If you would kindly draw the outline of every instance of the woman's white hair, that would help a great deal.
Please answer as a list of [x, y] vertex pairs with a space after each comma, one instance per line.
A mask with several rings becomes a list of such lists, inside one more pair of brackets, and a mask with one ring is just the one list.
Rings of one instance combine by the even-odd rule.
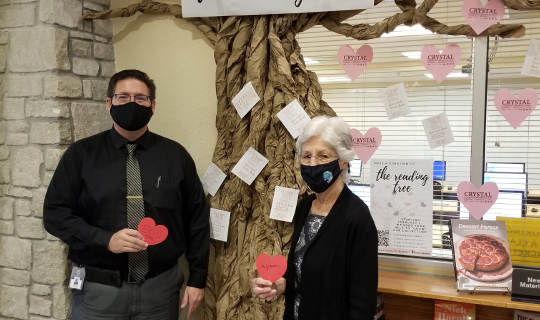
[[[340, 118], [323, 115], [312, 118], [309, 123], [306, 124], [296, 142], [296, 146], [298, 153], [298, 160], [300, 160], [302, 145], [312, 137], [319, 136], [327, 143], [335, 149], [340, 160], [349, 162], [354, 159], [355, 155], [353, 148], [352, 138], [351, 134], [350, 127], [345, 121]], [[349, 182], [350, 176], [348, 168], [345, 168], [341, 174], [342, 178], [345, 183]]]

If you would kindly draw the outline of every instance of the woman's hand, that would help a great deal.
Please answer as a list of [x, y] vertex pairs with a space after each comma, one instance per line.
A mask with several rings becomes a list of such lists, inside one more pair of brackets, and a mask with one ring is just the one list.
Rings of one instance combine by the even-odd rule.
[[273, 300], [278, 294], [282, 294], [285, 290], [285, 279], [283, 278], [278, 279], [275, 283], [270, 282], [272, 281], [265, 280], [261, 278], [256, 278], [252, 280], [252, 290], [255, 295], [264, 300], [269, 301]]

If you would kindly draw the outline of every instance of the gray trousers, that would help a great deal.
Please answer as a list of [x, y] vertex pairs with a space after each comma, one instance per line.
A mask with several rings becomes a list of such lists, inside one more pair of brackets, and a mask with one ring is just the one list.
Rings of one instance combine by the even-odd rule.
[[72, 320], [100, 320], [104, 319], [111, 320], [177, 320], [179, 313], [179, 293], [184, 281], [184, 276], [180, 266], [176, 265], [164, 273], [138, 284], [123, 282], [122, 286], [118, 287], [85, 281], [83, 290], [72, 290]]

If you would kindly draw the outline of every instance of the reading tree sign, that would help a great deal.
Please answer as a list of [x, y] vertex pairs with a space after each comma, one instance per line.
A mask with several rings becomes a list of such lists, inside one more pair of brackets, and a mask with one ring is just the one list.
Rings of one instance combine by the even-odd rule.
[[252, 15], [281, 14], [292, 13], [319, 12], [345, 10], [354, 10], [370, 8], [374, 6], [374, 0], [315, 0], [220, 0], [182, 0], [183, 17], [233, 16]]

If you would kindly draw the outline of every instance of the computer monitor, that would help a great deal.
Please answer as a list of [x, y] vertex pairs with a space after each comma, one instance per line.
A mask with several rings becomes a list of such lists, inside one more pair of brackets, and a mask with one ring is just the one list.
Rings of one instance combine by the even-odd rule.
[[488, 172], [492, 172], [513, 173], [525, 173], [525, 163], [513, 163], [493, 162], [487, 162], [485, 171]]
[[445, 180], [446, 170], [446, 161], [434, 161], [433, 164], [433, 180]]
[[[516, 191], [513, 192], [509, 191], [501, 190], [497, 199], [491, 208], [487, 212], [483, 217], [483, 220], [496, 220], [496, 216], [519, 218], [521, 218], [523, 213], [523, 206], [524, 192]], [[460, 219], [468, 219], [469, 213], [465, 206], [460, 205]]]
[[499, 190], [516, 191], [527, 192], [527, 173], [513, 173], [491, 172], [484, 172], [484, 183], [489, 182], [495, 182], [498, 186]]
[[361, 176], [362, 164], [361, 160], [357, 159], [353, 159], [355, 160], [350, 161], [350, 176], [353, 178], [358, 178]]

